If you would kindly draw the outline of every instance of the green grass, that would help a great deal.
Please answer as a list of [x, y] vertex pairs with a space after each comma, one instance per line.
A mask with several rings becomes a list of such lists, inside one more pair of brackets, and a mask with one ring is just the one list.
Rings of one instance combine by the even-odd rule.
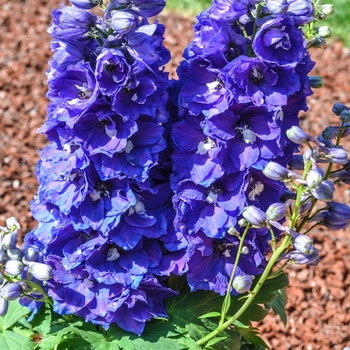
[[[341, 40], [346, 46], [350, 47], [350, 0], [324, 0], [320, 3], [327, 4], [333, 4], [335, 8], [335, 14], [324, 20], [319, 22], [318, 21], [319, 25], [328, 25], [332, 29], [333, 35], [333, 40]], [[211, 5], [211, 0], [167, 0], [166, 9], [173, 10], [185, 16], [189, 17], [193, 17], [198, 14], [204, 9]]]
[[321, 2], [325, 4], [333, 4], [335, 8], [335, 14], [322, 21], [319, 22], [320, 25], [328, 25], [331, 29], [333, 34], [332, 37], [335, 40], [341, 40], [345, 46], [350, 47], [350, 0], [325, 0]]
[[210, 6], [212, 2], [211, 0], [167, 0], [166, 3], [166, 8], [170, 10], [170, 9], [175, 11], [187, 17], [193, 17], [197, 15], [204, 9]]

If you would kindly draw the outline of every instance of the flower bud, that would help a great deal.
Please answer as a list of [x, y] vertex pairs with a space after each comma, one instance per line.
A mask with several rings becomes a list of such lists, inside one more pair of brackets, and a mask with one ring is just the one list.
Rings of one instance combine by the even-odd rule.
[[261, 210], [254, 206], [249, 206], [245, 208], [244, 209], [242, 214], [246, 221], [255, 227], [259, 227], [258, 228], [266, 226], [266, 214]]
[[326, 40], [323, 38], [319, 36], [316, 36], [308, 41], [307, 46], [308, 49], [312, 47], [315, 48], [320, 48], [326, 45]]
[[266, 212], [266, 218], [269, 219], [267, 220], [278, 221], [284, 218], [285, 216], [290, 202], [286, 202], [288, 203], [274, 203], [269, 206]]
[[342, 111], [340, 115], [340, 119], [341, 121], [346, 123], [350, 122], [350, 111], [347, 109], [346, 109]]
[[311, 208], [313, 203], [311, 199], [303, 200], [302, 198], [301, 203], [302, 203], [300, 207], [299, 208], [298, 214], [302, 217], [306, 215]]
[[8, 308], [9, 304], [7, 300], [1, 297], [0, 298], [0, 317], [1, 317], [5, 316], [8, 310]]
[[304, 170], [304, 165], [305, 167], [303, 156], [301, 155], [294, 155], [292, 159], [290, 160], [288, 164], [289, 168], [295, 170], [300, 170], [298, 171]]
[[239, 293], [241, 294], [246, 292], [250, 289], [255, 276], [246, 274], [248, 275], [239, 275], [235, 277], [232, 283], [233, 288]]
[[320, 76], [309, 76], [308, 79], [309, 77], [309, 82], [311, 87], [314, 88], [321, 88], [324, 84], [323, 78]]
[[347, 152], [342, 148], [335, 147], [331, 148], [327, 147], [320, 147], [319, 151], [323, 153], [322, 158], [324, 158], [328, 161], [335, 164], [346, 164], [348, 161], [347, 155], [348, 156]]
[[307, 148], [309, 149], [306, 149], [303, 155], [304, 162], [306, 163], [310, 161], [314, 161], [317, 156], [318, 158], [318, 149], [316, 148], [311, 148], [313, 149]]
[[125, 11], [114, 11], [112, 12], [111, 21], [111, 25], [114, 30], [118, 33], [121, 34], [125, 34], [129, 32], [131, 30], [135, 28], [138, 22], [138, 16], [135, 14], [131, 12]]
[[9, 260], [5, 263], [5, 267], [4, 268], [6, 273], [7, 273], [13, 276], [17, 276], [21, 274], [23, 270], [23, 265], [20, 261], [14, 260]]
[[29, 247], [23, 249], [23, 257], [22, 262], [27, 265], [31, 262], [35, 262], [38, 256], [38, 252], [37, 248]]
[[45, 281], [50, 279], [52, 276], [52, 270], [51, 266], [41, 263], [40, 263], [35, 262], [30, 265], [28, 272], [32, 274], [32, 276], [41, 281]]
[[334, 5], [332, 4], [323, 4], [319, 6], [319, 8], [320, 12], [326, 16], [333, 15], [335, 12]]
[[16, 248], [17, 232], [10, 232], [6, 234], [5, 235], [1, 243], [3, 248], [7, 250], [7, 249]]
[[96, 6], [98, 5], [102, 5], [103, 1], [104, 0], [70, 0], [70, 1], [74, 6], [78, 8], [87, 10], [91, 9]]
[[340, 222], [349, 221], [350, 221], [350, 207], [347, 205], [343, 203], [332, 202], [330, 203], [329, 203], [327, 208], [334, 218], [339, 220]]
[[17, 234], [20, 228], [20, 225], [16, 218], [12, 217], [6, 219], [6, 224], [9, 230], [16, 233]]
[[310, 141], [314, 141], [315, 143], [315, 139], [310, 135], [303, 131], [300, 127], [294, 126], [291, 127], [291, 128], [286, 131], [286, 134], [289, 139], [293, 142], [297, 144], [306, 143]]
[[348, 109], [348, 107], [343, 104], [339, 102], [338, 102], [334, 104], [332, 108], [332, 111], [335, 115], [340, 116], [342, 111]]
[[288, 170], [288, 169], [277, 163], [272, 161], [270, 161], [263, 170], [263, 174], [270, 179], [274, 180], [283, 181], [290, 180], [292, 177], [292, 172]]
[[16, 260], [21, 261], [22, 257], [22, 253], [20, 249], [16, 247], [17, 248], [11, 248], [6, 250], [6, 253], [9, 259], [10, 258], [12, 260]]
[[245, 227], [247, 225], [247, 221], [243, 218], [242, 218], [238, 221], [238, 225], [241, 227]]
[[318, 35], [323, 38], [328, 38], [332, 36], [332, 32], [330, 28], [327, 26], [322, 26], [316, 29]]
[[318, 251], [315, 247], [313, 253], [313, 254], [308, 255], [300, 252], [296, 250], [297, 251], [293, 251], [283, 254], [281, 254], [278, 259], [278, 261], [280, 261], [284, 259], [289, 259], [288, 263], [291, 264], [305, 264], [309, 265], [313, 264], [317, 261], [319, 261], [319, 255]]
[[243, 246], [241, 252], [241, 254], [245, 255], [249, 254], [249, 248], [247, 246]]
[[324, 176], [322, 169], [318, 168], [320, 169], [311, 169], [308, 173], [306, 179], [307, 186], [310, 188], [318, 188], [323, 180]]
[[328, 180], [326, 180], [322, 182], [318, 188], [315, 188], [311, 189], [311, 193], [316, 199], [321, 200], [327, 202], [333, 200], [333, 194], [335, 190], [334, 183]]
[[314, 250], [316, 249], [313, 244], [312, 240], [307, 236], [302, 234], [300, 234], [294, 238], [294, 246], [296, 250], [303, 254], [310, 255], [310, 254], [314, 254]]
[[20, 287], [18, 283], [9, 283], [2, 287], [0, 294], [3, 299], [10, 301], [15, 300], [20, 297], [22, 293], [22, 289]]
[[153, 17], [157, 15], [162, 11], [165, 6], [165, 0], [132, 0], [134, 1], [130, 1], [131, 5], [130, 10], [134, 12], [139, 16], [149, 18], [149, 17]]
[[341, 128], [340, 127], [328, 126], [327, 126], [322, 133], [323, 138], [327, 140], [331, 140], [336, 138], [340, 132]]

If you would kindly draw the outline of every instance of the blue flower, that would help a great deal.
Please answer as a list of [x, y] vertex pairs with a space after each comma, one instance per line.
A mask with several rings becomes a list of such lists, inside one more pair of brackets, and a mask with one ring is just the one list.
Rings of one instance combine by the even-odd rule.
[[256, 35], [252, 44], [254, 51], [258, 57], [262, 60], [278, 66], [290, 67], [294, 67], [301, 62], [305, 55], [306, 49], [306, 44], [300, 29], [295, 28], [295, 24], [292, 18], [288, 17], [276, 17], [278, 18], [268, 20], [260, 27]]

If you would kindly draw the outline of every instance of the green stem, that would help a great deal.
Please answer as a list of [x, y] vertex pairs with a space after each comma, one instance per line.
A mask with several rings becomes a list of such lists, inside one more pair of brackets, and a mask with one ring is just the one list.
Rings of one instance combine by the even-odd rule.
[[213, 331], [202, 338], [196, 342], [199, 345], [203, 345], [205, 344], [234, 323], [238, 318], [242, 316], [247, 309], [251, 304], [266, 280], [269, 278], [270, 273], [275, 265], [277, 259], [288, 247], [290, 245], [291, 237], [290, 235], [287, 235], [280, 246], [273, 254], [258, 282], [247, 298], [245, 302], [235, 315], [231, 317], [225, 322], [220, 325]]
[[219, 324], [220, 325], [224, 323], [225, 317], [230, 305], [231, 297], [231, 290], [233, 281], [238, 265], [239, 260], [241, 255], [243, 245], [245, 237], [250, 227], [250, 224], [248, 223], [241, 237], [239, 237], [240, 241], [240, 242], [234, 265], [233, 270], [231, 274], [228, 286], [223, 304], [221, 314], [221, 318]]

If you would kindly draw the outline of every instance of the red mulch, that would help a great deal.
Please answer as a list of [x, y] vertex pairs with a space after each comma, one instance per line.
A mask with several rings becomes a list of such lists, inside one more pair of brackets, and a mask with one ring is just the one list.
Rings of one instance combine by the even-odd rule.
[[[36, 129], [44, 123], [47, 106], [45, 72], [48, 67], [47, 62], [51, 54], [49, 47], [50, 39], [46, 29], [51, 20], [51, 10], [59, 4], [59, 0], [17, 0], [2, 2], [0, 6], [0, 190], [0, 226], [8, 216], [15, 216], [21, 224], [23, 233], [29, 232], [36, 224], [29, 211], [29, 204], [36, 192], [37, 186], [35, 175], [35, 169], [39, 156], [38, 151], [46, 145], [45, 136], [36, 134]], [[263, 337], [273, 350], [302, 350], [328, 349], [341, 350], [350, 343], [350, 229], [334, 232], [324, 229], [316, 231], [311, 235], [322, 256], [320, 264], [315, 267], [292, 267], [288, 269], [291, 285], [288, 289], [288, 324], [286, 329], [278, 317], [269, 315], [260, 327], [263, 332]], [[316, 135], [329, 123], [337, 123], [337, 119], [330, 111], [334, 102], [340, 101], [350, 106], [350, 50], [343, 47], [339, 42], [321, 49], [314, 50], [312, 55], [317, 64], [315, 74], [322, 75], [326, 85], [309, 98], [310, 112], [301, 115], [302, 124], [311, 134]], [[181, 58], [182, 50], [192, 38], [192, 24], [190, 20], [169, 13], [158, 17], [167, 27], [165, 44], [171, 51], [174, 57], [172, 63], [168, 65], [172, 75]], [[343, 185], [337, 193], [337, 198], [350, 205], [350, 190]]]

